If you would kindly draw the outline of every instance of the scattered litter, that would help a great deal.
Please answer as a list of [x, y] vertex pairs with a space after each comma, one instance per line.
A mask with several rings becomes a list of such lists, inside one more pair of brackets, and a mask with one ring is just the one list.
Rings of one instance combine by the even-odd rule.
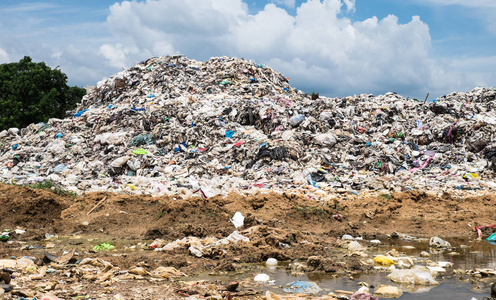
[[266, 262], [266, 265], [270, 266], [274, 266], [278, 264], [278, 263], [277, 259], [273, 258], [268, 258]]
[[439, 283], [432, 278], [431, 274], [427, 271], [416, 269], [396, 269], [386, 277], [394, 282], [411, 284], [422, 285], [438, 285]]
[[268, 282], [270, 280], [270, 276], [266, 274], [262, 273], [259, 274], [258, 274], [254, 277], [254, 281], [259, 282]]
[[48, 260], [61, 264], [65, 264], [69, 262], [75, 254], [76, 248], [74, 247], [71, 251], [67, 253], [60, 256], [56, 256], [49, 253], [45, 250], [43, 250], [45, 256]]
[[106, 242], [104, 242], [94, 246], [92, 249], [96, 251], [107, 251], [115, 249], [115, 246], [113, 244]]
[[231, 221], [235, 227], [236, 228], [242, 227], [244, 223], [244, 217], [240, 212], [236, 212], [231, 220]]
[[387, 266], [394, 265], [395, 263], [391, 258], [383, 255], [379, 255], [375, 257], [373, 259], [376, 264], [383, 266]]
[[307, 294], [315, 294], [320, 293], [321, 289], [315, 282], [299, 281], [294, 281], [296, 282], [289, 283], [283, 290], [288, 293]]
[[452, 248], [450, 243], [438, 237], [431, 237], [429, 244], [430, 247], [434, 247], [446, 249], [450, 249]]

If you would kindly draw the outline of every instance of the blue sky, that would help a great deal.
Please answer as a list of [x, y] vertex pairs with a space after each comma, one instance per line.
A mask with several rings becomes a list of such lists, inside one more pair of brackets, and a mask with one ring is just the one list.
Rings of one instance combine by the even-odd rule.
[[496, 0], [486, 0], [265, 0], [158, 0], [154, 1], [58, 0], [45, 1], [1, 0], [0, 5], [0, 63], [17, 61], [27, 54], [37, 61], [44, 61], [53, 67], [57, 66], [68, 75], [70, 84], [82, 86], [95, 85], [100, 80], [149, 57], [183, 53], [192, 59], [205, 60], [213, 56], [233, 56], [242, 57], [267, 65], [291, 78], [292, 85], [306, 92], [317, 91], [326, 96], [344, 96], [363, 93], [381, 94], [392, 90], [405, 96], [423, 98], [427, 92], [436, 97], [455, 91], [468, 91], [477, 86], [496, 87]]

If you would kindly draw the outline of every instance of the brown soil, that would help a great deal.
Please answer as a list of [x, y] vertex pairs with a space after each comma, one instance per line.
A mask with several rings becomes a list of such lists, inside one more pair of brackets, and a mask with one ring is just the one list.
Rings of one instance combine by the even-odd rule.
[[[86, 257], [99, 257], [124, 270], [142, 263], [151, 270], [159, 266], [172, 266], [189, 275], [210, 272], [234, 271], [246, 263], [260, 263], [271, 257], [288, 261], [298, 260], [305, 261], [311, 257], [307, 265], [317, 270], [333, 272], [339, 269], [354, 271], [361, 268], [353, 261], [337, 266], [332, 260], [333, 255], [330, 250], [340, 246], [337, 238], [345, 234], [363, 237], [367, 239], [378, 238], [397, 232], [423, 237], [437, 236], [444, 237], [476, 236], [469, 224], [476, 222], [480, 225], [496, 223], [496, 195], [473, 197], [454, 197], [446, 193], [439, 197], [423, 192], [415, 192], [362, 196], [340, 196], [329, 202], [321, 203], [302, 195], [259, 194], [251, 196], [232, 194], [225, 198], [217, 197], [207, 199], [193, 198], [185, 200], [168, 197], [154, 197], [147, 195], [129, 195], [106, 193], [93, 193], [74, 198], [58, 196], [50, 191], [0, 184], [0, 205], [2, 209], [1, 227], [12, 229], [21, 227], [27, 230], [25, 235], [12, 235], [9, 243], [0, 243], [0, 259], [28, 255], [43, 258], [43, 251], [34, 247], [29, 250], [19, 250], [30, 245], [42, 245], [54, 241], [57, 250], [69, 250], [75, 245], [80, 259]], [[128, 247], [142, 243], [148, 243], [157, 238], [170, 242], [188, 236], [225, 238], [236, 229], [229, 219], [238, 211], [246, 217], [244, 227], [238, 229], [250, 238], [250, 242], [226, 246], [222, 251], [203, 258], [193, 257], [185, 248], [172, 252], [140, 251], [119, 252], [119, 246]], [[153, 294], [156, 283], [147, 281], [146, 286], [151, 298], [162, 299], [178, 296], [180, 288], [170, 283], [166, 297]], [[108, 241], [118, 245], [116, 251], [93, 253], [90, 248], [101, 241]], [[132, 294], [131, 290], [141, 285], [115, 283], [110, 293]], [[52, 241], [44, 241], [46, 233], [59, 235], [59, 239]], [[157, 287], [157, 293], [165, 291]]]

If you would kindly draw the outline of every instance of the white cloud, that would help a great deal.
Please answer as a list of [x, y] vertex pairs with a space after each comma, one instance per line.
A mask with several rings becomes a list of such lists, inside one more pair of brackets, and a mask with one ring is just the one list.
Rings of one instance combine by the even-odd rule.
[[120, 44], [111, 45], [107, 44], [103, 44], [99, 50], [99, 54], [101, 55], [109, 61], [111, 66], [118, 68], [123, 67], [127, 64], [126, 60], [126, 56], [136, 54], [140, 51], [135, 47], [125, 47]]
[[[38, 28], [34, 23], [22, 30], [20, 26], [7, 27], [18, 18], [12, 17], [0, 20], [0, 36], [6, 36], [0, 48], [0, 62], [19, 59], [28, 54], [36, 61], [44, 61], [53, 66], [59, 66], [68, 76], [71, 84], [94, 84], [103, 77], [108, 76], [149, 57], [176, 54], [183, 54], [198, 60], [206, 60], [213, 56], [234, 56], [247, 58], [267, 65], [291, 78], [291, 85], [308, 92], [314, 90], [329, 96], [343, 96], [365, 92], [377, 94], [392, 91], [415, 97], [429, 92], [438, 96], [456, 90], [461, 91], [470, 89], [477, 85], [494, 84], [496, 75], [484, 62], [491, 61], [490, 65], [495, 66], [494, 58], [463, 57], [459, 59], [435, 59], [431, 53], [431, 38], [428, 25], [415, 15], [409, 22], [400, 23], [397, 17], [391, 15], [381, 19], [374, 17], [358, 22], [351, 21], [345, 13], [355, 12], [355, 0], [307, 0], [290, 13], [281, 4], [269, 3], [256, 14], [250, 14], [246, 0], [149, 0], [145, 1], [120, 1], [111, 6], [106, 21], [106, 30], [99, 22], [87, 23], [83, 30], [70, 29], [72, 34], [77, 33], [78, 39], [55, 30], [57, 26]], [[278, 0], [290, 5], [294, 1]], [[70, 26], [78, 27], [83, 23], [76, 23]], [[439, 3], [448, 3], [441, 0], [433, 0]]]
[[435, 5], [454, 6], [454, 5], [467, 7], [480, 8], [496, 8], [496, 1], [492, 0], [421, 0], [418, 2], [421, 2], [427, 4]]
[[5, 63], [10, 62], [10, 58], [8, 54], [5, 49], [0, 48], [0, 63]]
[[272, 0], [271, 2], [282, 5], [289, 8], [293, 9], [295, 6], [295, 0]]
[[430, 89], [441, 89], [449, 87], [450, 83], [435, 76], [439, 71], [435, 69], [436, 63], [429, 55], [431, 40], [428, 26], [415, 16], [407, 24], [400, 24], [397, 17], [391, 15], [381, 20], [374, 17], [360, 22], [354, 22], [341, 15], [342, 8], [352, 12], [355, 8], [355, 0], [309, 0], [297, 8], [294, 16], [273, 4], [269, 4], [255, 15], [249, 14], [245, 3], [240, 0], [229, 1], [230, 5], [225, 6], [227, 0], [161, 0], [146, 2], [123, 2], [112, 6], [108, 21], [109, 27], [122, 44], [130, 46], [133, 51], [125, 51], [123, 46], [115, 48], [105, 45], [99, 50], [113, 66], [134, 62], [145, 58], [140, 56], [145, 50], [154, 56], [179, 53], [198, 59], [207, 59], [212, 56], [225, 55], [243, 57], [266, 63], [292, 78], [292, 83], [298, 87], [311, 87], [329, 95], [346, 95], [350, 93], [395, 91], [409, 93], [423, 93]]
[[355, 12], [356, 8], [355, 10], [355, 0], [343, 0], [347, 7], [347, 12]]
[[23, 3], [19, 4], [8, 6], [0, 10], [4, 13], [19, 13], [19, 12], [23, 13], [37, 11], [51, 10], [52, 9], [60, 8], [60, 6], [54, 4], [46, 3]]

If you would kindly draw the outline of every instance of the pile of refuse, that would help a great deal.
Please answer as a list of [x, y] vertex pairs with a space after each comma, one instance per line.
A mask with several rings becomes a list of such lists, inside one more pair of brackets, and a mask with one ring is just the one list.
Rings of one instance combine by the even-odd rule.
[[329, 98], [306, 94], [291, 87], [287, 78], [268, 67], [239, 58], [217, 57], [202, 63], [182, 56], [169, 56], [149, 59], [100, 82], [65, 119], [51, 119], [46, 123], [33, 124], [21, 129], [13, 128], [0, 132], [0, 179], [7, 183], [30, 184], [45, 180], [53, 180], [72, 192], [106, 191], [179, 195], [186, 197], [196, 194], [207, 197], [230, 192], [249, 193], [266, 190], [277, 191], [307, 191], [324, 198], [333, 192], [359, 194], [363, 191], [450, 190], [490, 190], [496, 188], [494, 177], [496, 169], [496, 89], [478, 88], [466, 93], [453, 93], [430, 102], [405, 98], [395, 93], [376, 96], [363, 94], [341, 98]]

